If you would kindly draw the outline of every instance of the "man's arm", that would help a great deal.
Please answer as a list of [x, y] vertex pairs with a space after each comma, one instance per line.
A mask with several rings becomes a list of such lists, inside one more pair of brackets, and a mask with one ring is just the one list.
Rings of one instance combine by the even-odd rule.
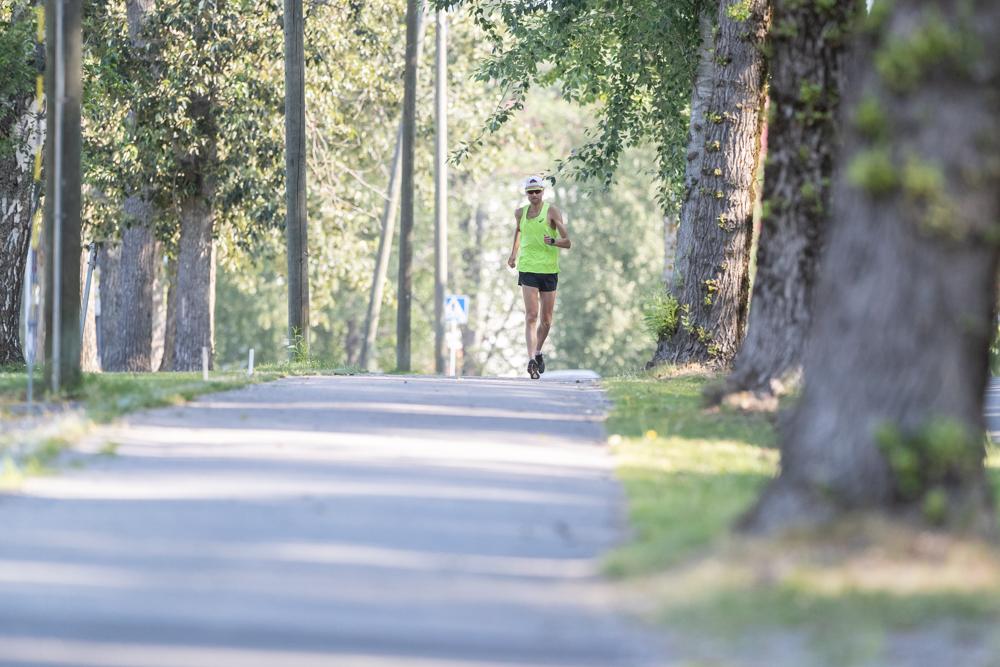
[[510, 268], [515, 268], [519, 246], [520, 227], [519, 229], [521, 208], [518, 208], [515, 212], [515, 227], [511, 253], [508, 259], [507, 263]]
[[549, 221], [551, 226], [558, 231], [560, 238], [557, 239], [553, 237], [545, 236], [544, 240], [546, 244], [569, 250], [572, 244], [569, 236], [568, 231], [559, 209], [550, 206], [549, 213]]

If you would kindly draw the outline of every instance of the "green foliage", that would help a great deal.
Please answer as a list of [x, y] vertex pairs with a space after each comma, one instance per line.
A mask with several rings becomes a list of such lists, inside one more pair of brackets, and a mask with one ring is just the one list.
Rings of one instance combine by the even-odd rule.
[[887, 140], [889, 132], [888, 119], [881, 103], [877, 97], [869, 94], [865, 96], [854, 110], [854, 123], [864, 138], [873, 143], [880, 143]]
[[726, 15], [732, 20], [738, 22], [744, 22], [750, 19], [751, 12], [749, 0], [740, 0], [729, 5], [726, 9]]
[[880, 147], [862, 151], [855, 155], [848, 166], [847, 176], [851, 184], [874, 197], [884, 196], [894, 191], [899, 186], [899, 175], [887, 148]]
[[658, 291], [646, 299], [643, 305], [643, 320], [646, 330], [655, 342], [671, 336], [676, 332], [678, 324], [678, 302], [672, 294], [662, 291]]
[[955, 28], [934, 11], [928, 11], [922, 24], [904, 38], [892, 36], [875, 54], [875, 66], [886, 85], [897, 93], [906, 93], [915, 89], [931, 68], [946, 67], [955, 74], [959, 75], [967, 73], [972, 64], [977, 61], [981, 47], [972, 36], [972, 31], [965, 31]]
[[938, 418], [929, 420], [920, 430], [906, 434], [893, 424], [883, 424], [876, 433], [876, 440], [892, 471], [895, 490], [899, 499], [904, 502], [921, 502], [926, 518], [933, 523], [942, 523], [948, 513], [946, 489], [961, 483], [982, 464], [984, 453], [982, 445], [963, 424], [953, 419]]
[[263, 4], [246, 0], [169, 0], [158, 2], [132, 45], [123, 0], [97, 4], [88, 17], [88, 48], [85, 54], [85, 105], [86, 177], [99, 196], [87, 198], [87, 214], [92, 223], [121, 222], [121, 202], [127, 195], [140, 192], [157, 206], [160, 237], [170, 240], [179, 222], [179, 203], [191, 197], [210, 196], [216, 223], [237, 229], [235, 236], [249, 248], [265, 228], [282, 223], [283, 197], [273, 195], [283, 191], [283, 45], [280, 1], [268, 0]]
[[[498, 3], [491, 0], [436, 0], [433, 4], [440, 7], [465, 6], [491, 43], [494, 53], [482, 63], [478, 76], [483, 81], [496, 81], [504, 93], [494, 113], [486, 120], [484, 133], [491, 133], [508, 123], [524, 106], [525, 96], [532, 86], [558, 84], [565, 99], [581, 104], [599, 104], [597, 125], [565, 161], [559, 163], [559, 173], [574, 173], [580, 179], [611, 184], [624, 148], [650, 142], [656, 147], [661, 205], [665, 208], [678, 199], [683, 177], [690, 96], [699, 47], [699, 16], [710, 4], [702, 0], [628, 0], [580, 0], [562, 3]], [[460, 160], [482, 144], [483, 133], [461, 145], [455, 156]]]
[[32, 96], [35, 84], [36, 54], [35, 45], [36, 15], [32, 8], [33, 4], [23, 0], [1, 0], [0, 5], [0, 23], [3, 27], [0, 37], [0, 118], [0, 158], [8, 157], [14, 149], [15, 138], [13, 134], [17, 115], [22, 109], [24, 99]]

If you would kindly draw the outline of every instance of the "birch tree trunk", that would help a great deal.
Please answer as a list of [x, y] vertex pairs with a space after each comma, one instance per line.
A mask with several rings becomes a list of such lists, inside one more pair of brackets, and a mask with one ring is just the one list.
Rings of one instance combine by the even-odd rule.
[[844, 68], [849, 36], [859, 3], [855, 0], [839, 0], [828, 7], [791, 0], [775, 0], [773, 24], [782, 28], [771, 32], [770, 90], [771, 110], [767, 133], [772, 138], [764, 175], [764, 208], [747, 336], [734, 362], [734, 370], [714, 399], [715, 403], [730, 394], [747, 391], [759, 398], [771, 398], [786, 391], [799, 375], [802, 351], [812, 314], [812, 294], [830, 208], [830, 186], [837, 143], [838, 116], [845, 75]]
[[0, 136], [9, 137], [14, 145], [13, 154], [0, 156], [0, 365], [24, 362], [24, 355], [19, 333], [24, 283], [24, 274], [31, 233], [31, 218], [35, 186], [33, 173], [35, 152], [44, 140], [45, 125], [39, 101], [30, 93], [0, 106]]
[[[91, 288], [88, 295], [87, 291], [86, 282], [90, 259], [90, 247], [85, 245], [81, 254], [80, 268], [81, 303], [85, 313], [84, 321], [82, 329], [80, 366], [83, 372], [101, 372], [97, 339], [97, 325], [96, 316], [97, 290], [95, 283], [97, 277], [96, 272], [91, 277]], [[85, 296], [87, 300], [83, 302]]]
[[674, 333], [660, 340], [651, 364], [709, 362], [727, 366], [732, 360], [744, 336], [749, 286], [748, 272], [756, 169], [758, 160], [765, 85], [765, 64], [762, 48], [769, 24], [769, 0], [748, 0], [740, 5], [724, 0], [718, 4], [718, 33], [713, 54], [704, 49], [696, 90], [710, 68], [704, 59], [710, 57], [714, 62], [711, 92], [704, 110], [701, 131], [696, 125], [696, 116], [693, 112], [687, 183], [688, 189], [682, 209], [672, 293], [679, 303], [680, 322]]
[[805, 383], [800, 403], [782, 432], [782, 470], [744, 522], [749, 529], [770, 530], [832, 519], [847, 511], [870, 509], [900, 512], [940, 523], [995, 531], [990, 493], [984, 470], [983, 403], [988, 374], [988, 347], [993, 328], [998, 257], [1000, 102], [995, 90], [1000, 76], [1000, 50], [986, 47], [1000, 30], [1000, 4], [988, 0], [896, 0], [857, 60], [864, 68], [851, 82], [852, 103], [834, 196], [828, 244], [815, 297], [817, 305], [805, 361]]

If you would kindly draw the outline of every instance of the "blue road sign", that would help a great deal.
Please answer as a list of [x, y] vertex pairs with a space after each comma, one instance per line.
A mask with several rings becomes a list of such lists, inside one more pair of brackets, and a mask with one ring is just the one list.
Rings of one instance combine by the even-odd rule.
[[444, 311], [445, 321], [450, 323], [465, 324], [468, 322], [469, 307], [469, 297], [465, 295], [446, 295], [444, 302]]

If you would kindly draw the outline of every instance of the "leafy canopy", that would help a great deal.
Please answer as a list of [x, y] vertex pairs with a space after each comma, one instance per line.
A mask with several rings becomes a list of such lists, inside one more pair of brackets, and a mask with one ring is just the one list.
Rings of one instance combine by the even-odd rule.
[[571, 173], [583, 180], [598, 180], [609, 186], [624, 148], [650, 142], [656, 147], [661, 204], [667, 206], [682, 181], [690, 99], [699, 43], [699, 16], [708, 6], [707, 0], [569, 0], [558, 2], [538, 0], [431, 0], [436, 8], [466, 7], [493, 46], [491, 55], [482, 61], [477, 78], [498, 83], [505, 94], [477, 137], [463, 143], [454, 155], [458, 161], [481, 146], [485, 136], [498, 130], [523, 108], [530, 87], [557, 85], [565, 99], [584, 105], [598, 104], [599, 114], [585, 141], [556, 170]]

